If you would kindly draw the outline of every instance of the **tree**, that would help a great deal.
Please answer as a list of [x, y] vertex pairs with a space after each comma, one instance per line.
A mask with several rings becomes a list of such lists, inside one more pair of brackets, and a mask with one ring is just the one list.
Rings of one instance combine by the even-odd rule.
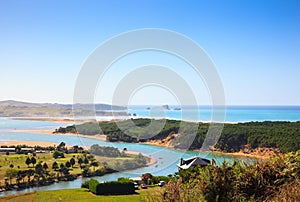
[[56, 171], [59, 167], [58, 168], [58, 163], [55, 161], [52, 165], [52, 169], [54, 169]]
[[60, 151], [56, 151], [58, 150], [54, 151], [53, 156], [55, 159], [56, 159], [60, 157], [60, 158], [64, 158], [64, 153]]
[[10, 164], [10, 165], [11, 170], [14, 166], [13, 164]]
[[144, 182], [148, 184], [148, 183], [152, 178], [153, 177], [151, 173], [144, 173], [146, 174], [142, 174], [141, 178]]
[[93, 166], [93, 169], [95, 173], [95, 167], [98, 167], [99, 165], [100, 164], [96, 161], [94, 161], [89, 165]]
[[25, 162], [29, 168], [30, 163], [31, 165], [31, 160], [28, 156]]
[[80, 166], [81, 168], [81, 165], [83, 162], [82, 158], [78, 158], [78, 163]]
[[62, 163], [61, 162], [59, 171], [61, 174], [65, 172], [66, 169], [64, 168], [66, 168], [64, 164]]
[[68, 169], [69, 168], [71, 167], [71, 164], [68, 160], [65, 165]]
[[35, 170], [36, 174], [41, 175], [43, 174], [43, 166], [39, 163], [35, 166]]
[[43, 164], [43, 167], [46, 171], [48, 168], [48, 166], [46, 162]]
[[7, 178], [8, 176], [10, 180], [10, 184], [12, 184], [12, 178], [17, 177], [18, 173], [18, 171], [14, 169], [9, 169], [7, 170], [6, 171], [5, 175]]
[[36, 164], [36, 160], [33, 156], [31, 159], [31, 164], [32, 162], [33, 166]]
[[57, 147], [58, 152], [59, 151], [63, 151], [65, 149], [65, 145], [67, 145], [63, 142], [61, 142]]
[[86, 157], [83, 162], [85, 162], [83, 163], [87, 165], [89, 162], [89, 161]]
[[34, 175], [34, 170], [30, 169], [26, 171], [26, 174], [28, 178], [28, 184], [30, 181], [30, 177]]
[[72, 158], [70, 159], [70, 163], [72, 167], [72, 169], [75, 164], [75, 160], [76, 159]]

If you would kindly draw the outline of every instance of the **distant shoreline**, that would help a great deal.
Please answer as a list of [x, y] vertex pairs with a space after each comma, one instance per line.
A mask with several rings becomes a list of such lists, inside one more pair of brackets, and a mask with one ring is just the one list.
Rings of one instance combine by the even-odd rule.
[[23, 145], [32, 146], [30, 147], [39, 146], [46, 147], [50, 146], [59, 145], [59, 143], [52, 142], [40, 141], [21, 140], [0, 140], [0, 146], [10, 146]]
[[[65, 118], [47, 117], [4, 117], [10, 120], [19, 120], [38, 121], [54, 122], [63, 123], [71, 123], [69, 122], [75, 123], [75, 120], [72, 118], [67, 117]], [[203, 121], [194, 121], [188, 120], [184, 122], [203, 123], [211, 123], [230, 124], [237, 124], [240, 122], [221, 122]], [[96, 120], [98, 122], [112, 122], [117, 121], [128, 120], [132, 118], [133, 117], [124, 118], [126, 117], [119, 118], [121, 119], [114, 119], [100, 120]], [[133, 118], [140, 119], [138, 118], [145, 119], [154, 119], [159, 120], [163, 118], [155, 117], [141, 117], [138, 116]], [[76, 122], [83, 122], [81, 123], [94, 121], [96, 119], [83, 119], [81, 120], [76, 120]], [[176, 120], [178, 119], [169, 118], [165, 118], [164, 119], [172, 120]]]

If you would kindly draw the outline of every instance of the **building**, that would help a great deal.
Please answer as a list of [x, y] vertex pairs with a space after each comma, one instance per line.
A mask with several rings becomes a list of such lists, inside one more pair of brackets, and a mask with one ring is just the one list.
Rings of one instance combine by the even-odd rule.
[[15, 152], [15, 148], [0, 148], [0, 152]]
[[21, 148], [21, 151], [24, 152], [34, 152], [36, 150], [33, 148]]
[[181, 158], [179, 164], [177, 164], [179, 170], [183, 169], [187, 169], [192, 168], [198, 166], [204, 166], [209, 165], [211, 164], [210, 160], [206, 159], [196, 156], [186, 159]]

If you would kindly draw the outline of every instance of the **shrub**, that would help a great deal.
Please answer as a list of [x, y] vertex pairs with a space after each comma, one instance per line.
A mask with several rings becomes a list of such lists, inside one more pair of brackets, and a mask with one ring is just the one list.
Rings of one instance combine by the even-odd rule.
[[97, 180], [91, 179], [90, 181], [89, 179], [88, 187], [89, 185], [89, 189], [92, 193], [97, 194], [97, 187], [99, 183]]
[[81, 184], [81, 188], [85, 188], [89, 189], [89, 181], [86, 181]]

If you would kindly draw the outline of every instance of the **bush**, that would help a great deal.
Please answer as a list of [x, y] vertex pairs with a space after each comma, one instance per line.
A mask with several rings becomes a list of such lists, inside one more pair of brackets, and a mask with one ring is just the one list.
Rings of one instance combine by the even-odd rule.
[[81, 184], [81, 188], [85, 188], [89, 189], [89, 181], [86, 181]]
[[59, 158], [64, 158], [64, 153], [56, 150], [55, 152], [54, 150], [53, 157], [53, 158], [57, 159], [57, 158], [61, 157]]
[[89, 185], [89, 189], [92, 193], [97, 194], [97, 187], [99, 184], [100, 183], [96, 180], [92, 179], [90, 181], [89, 179], [88, 187]]

